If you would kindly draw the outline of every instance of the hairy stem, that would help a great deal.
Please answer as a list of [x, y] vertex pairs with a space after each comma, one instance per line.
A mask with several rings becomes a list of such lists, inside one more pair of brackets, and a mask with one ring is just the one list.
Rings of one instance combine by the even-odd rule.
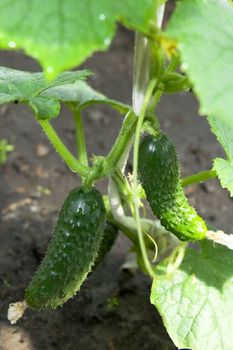
[[[153, 99], [149, 108], [150, 111], [153, 111], [157, 105], [160, 99], [163, 94], [163, 91], [159, 89], [158, 89], [153, 97]], [[179, 59], [178, 55], [174, 55], [168, 65], [166, 71], [166, 73], [169, 73], [175, 70], [176, 70], [179, 60]]]
[[78, 161], [65, 146], [56, 132], [48, 120], [39, 120], [39, 123], [43, 130], [46, 135], [54, 147], [57, 152], [72, 172], [79, 173], [81, 176], [86, 177], [89, 172], [89, 168]]
[[78, 151], [78, 158], [80, 162], [86, 166], [88, 166], [88, 160], [86, 146], [84, 130], [82, 118], [81, 114], [79, 109], [72, 109], [73, 113], [74, 120], [75, 124], [75, 131], [76, 143]]
[[151, 277], [154, 278], [155, 274], [148, 258], [142, 230], [140, 219], [140, 214], [138, 204], [137, 188], [138, 184], [137, 174], [138, 172], [138, 154], [140, 135], [141, 129], [148, 105], [156, 83], [156, 80], [152, 80], [149, 84], [145, 96], [138, 120], [135, 137], [134, 143], [133, 162], [133, 195], [134, 205], [135, 219], [137, 226], [138, 235], [139, 243], [142, 255], [143, 261], [148, 272]]
[[133, 110], [130, 110], [127, 114], [122, 125], [120, 132], [117, 138], [115, 143], [112, 148], [109, 154], [106, 158], [105, 161], [108, 169], [116, 169], [117, 165], [121, 162], [122, 158], [124, 158], [124, 154], [125, 150], [127, 150], [132, 141], [133, 136], [136, 128], [137, 120], [138, 119]]

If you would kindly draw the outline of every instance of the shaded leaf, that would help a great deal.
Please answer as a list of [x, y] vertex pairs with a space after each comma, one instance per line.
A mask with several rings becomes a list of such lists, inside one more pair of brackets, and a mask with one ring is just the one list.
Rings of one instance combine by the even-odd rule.
[[151, 301], [158, 309], [162, 317], [168, 332], [175, 344], [179, 348], [189, 348], [193, 350], [232, 350], [233, 316], [232, 310], [233, 308], [233, 252], [225, 247], [217, 244], [214, 246], [210, 241], [203, 241], [201, 244], [201, 251], [199, 252], [191, 248], [187, 249], [183, 262], [179, 269], [175, 271], [173, 275], [167, 278], [165, 273], [166, 269], [166, 261], [161, 262], [156, 269], [158, 276], [153, 282], [151, 293]]
[[126, 113], [130, 108], [130, 106], [114, 100], [107, 97], [103, 94], [95, 90], [91, 87], [84, 81], [78, 81], [72, 84], [68, 84], [48, 89], [46, 92], [47, 95], [57, 99], [64, 102], [72, 102], [73, 106], [78, 107], [81, 109], [90, 105], [98, 103], [102, 103], [111, 105], [115, 109], [121, 113]]
[[61, 73], [56, 79], [51, 82], [46, 81], [43, 73], [33, 73], [10, 69], [4, 67], [0, 67], [0, 104], [8, 103], [15, 101], [27, 103], [33, 110], [37, 118], [42, 119], [49, 119], [58, 115], [60, 108], [60, 101], [55, 97], [50, 96], [46, 94], [46, 90], [59, 86], [65, 86], [65, 84], [73, 83], [90, 75], [90, 72], [86, 70], [81, 71]]

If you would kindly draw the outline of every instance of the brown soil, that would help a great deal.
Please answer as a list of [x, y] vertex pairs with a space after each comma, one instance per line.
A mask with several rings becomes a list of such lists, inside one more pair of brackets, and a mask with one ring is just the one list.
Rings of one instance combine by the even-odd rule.
[[[0, 168], [0, 337], [0, 350], [118, 350], [152, 350], [156, 349], [171, 350], [175, 348], [168, 336], [156, 311], [149, 301], [150, 287], [150, 280], [139, 272], [134, 276], [127, 275], [120, 270], [129, 248], [129, 242], [121, 235], [104, 262], [87, 280], [78, 295], [56, 311], [33, 312], [28, 310], [16, 326], [11, 326], [6, 318], [8, 303], [23, 299], [24, 290], [46, 249], [59, 208], [70, 189], [79, 184], [79, 178], [69, 171], [46, 140], [28, 108], [20, 105], [1, 106], [0, 115], [0, 138], [7, 137], [15, 144], [15, 150], [10, 156], [7, 163]], [[183, 175], [210, 168], [213, 158], [223, 154], [214, 137], [210, 132], [205, 118], [198, 116], [198, 106], [191, 93], [172, 96], [165, 96], [160, 103], [158, 114], [163, 128], [173, 139], [179, 152]], [[133, 35], [121, 28], [109, 52], [97, 54], [85, 63], [85, 67], [91, 68], [95, 73], [91, 80], [92, 85], [111, 97], [130, 103], [131, 95]], [[186, 190], [191, 202], [209, 222], [230, 232], [232, 226], [230, 213], [233, 206], [226, 191], [221, 190], [217, 180], [212, 180], [204, 185], [193, 185]], [[85, 112], [85, 124], [89, 154], [106, 154], [118, 132], [121, 121], [119, 116], [107, 108], [98, 106]], [[1, 54], [0, 65], [35, 71], [39, 68], [33, 60], [20, 54], [8, 52]], [[54, 124], [67, 145], [74, 151], [74, 128], [68, 111], [63, 107], [61, 115]], [[50, 195], [43, 194], [38, 186], [49, 189]], [[106, 191], [106, 184], [104, 180], [99, 185], [101, 190]]]

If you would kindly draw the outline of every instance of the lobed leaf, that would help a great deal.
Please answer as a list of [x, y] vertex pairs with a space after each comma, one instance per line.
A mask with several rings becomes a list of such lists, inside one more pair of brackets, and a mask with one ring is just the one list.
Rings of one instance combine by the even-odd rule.
[[60, 109], [60, 101], [55, 97], [49, 96], [45, 93], [49, 89], [58, 86], [64, 86], [67, 84], [73, 83], [81, 79], [84, 79], [91, 74], [88, 70], [61, 73], [56, 79], [51, 82], [47, 82], [43, 73], [33, 73], [10, 69], [4, 67], [0, 67], [0, 104], [9, 103], [14, 101], [27, 103], [32, 109], [38, 119], [48, 119], [58, 116]]
[[32, 73], [0, 67], [0, 104], [9, 103], [14, 101], [27, 103], [32, 109], [38, 119], [50, 119], [57, 116], [60, 110], [60, 102], [64, 102], [72, 105], [73, 107], [81, 109], [95, 103], [101, 103], [108, 104], [122, 114], [126, 113], [130, 108], [130, 106], [112, 99], [110, 99], [101, 93], [95, 90], [82, 80], [92, 74], [87, 70], [61, 73], [52, 81], [46, 81], [43, 73]]

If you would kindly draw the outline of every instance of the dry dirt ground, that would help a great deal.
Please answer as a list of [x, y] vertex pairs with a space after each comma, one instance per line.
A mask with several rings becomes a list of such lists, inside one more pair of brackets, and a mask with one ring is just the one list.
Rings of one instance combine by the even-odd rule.
[[[46, 249], [58, 211], [69, 190], [79, 184], [79, 177], [69, 172], [45, 138], [28, 108], [21, 105], [1, 106], [0, 115], [0, 138], [6, 137], [14, 143], [15, 151], [11, 154], [7, 163], [0, 168], [0, 350], [7, 350], [140, 350], [171, 350], [175, 348], [165, 330], [159, 316], [149, 301], [150, 287], [150, 280], [139, 272], [133, 278], [121, 272], [120, 267], [124, 261], [130, 244], [121, 235], [104, 262], [87, 280], [78, 295], [56, 311], [44, 311], [39, 313], [28, 311], [16, 326], [11, 326], [6, 318], [8, 303], [23, 299], [24, 290]], [[158, 113], [163, 130], [171, 136], [178, 149], [183, 175], [210, 168], [214, 157], [222, 155], [222, 151], [210, 132], [205, 117], [198, 117], [198, 106], [191, 93], [172, 96], [165, 96], [160, 103]], [[133, 35], [121, 28], [109, 52], [96, 54], [83, 65], [94, 70], [94, 75], [90, 80], [92, 85], [111, 97], [130, 103], [131, 97]], [[232, 203], [226, 191], [221, 190], [217, 180], [212, 180], [204, 185], [190, 186], [187, 191], [190, 201], [209, 222], [230, 232], [232, 227]], [[87, 137], [89, 154], [106, 154], [119, 130], [121, 118], [109, 109], [98, 106], [87, 110], [85, 114], [85, 126]], [[35, 71], [40, 69], [33, 60], [20, 54], [7, 52], [0, 55], [0, 64], [15, 68]], [[60, 116], [54, 124], [67, 145], [74, 151], [74, 128], [68, 111], [64, 107]], [[98, 184], [101, 190], [106, 191], [105, 181]], [[49, 189], [50, 195], [43, 193], [40, 188]]]

